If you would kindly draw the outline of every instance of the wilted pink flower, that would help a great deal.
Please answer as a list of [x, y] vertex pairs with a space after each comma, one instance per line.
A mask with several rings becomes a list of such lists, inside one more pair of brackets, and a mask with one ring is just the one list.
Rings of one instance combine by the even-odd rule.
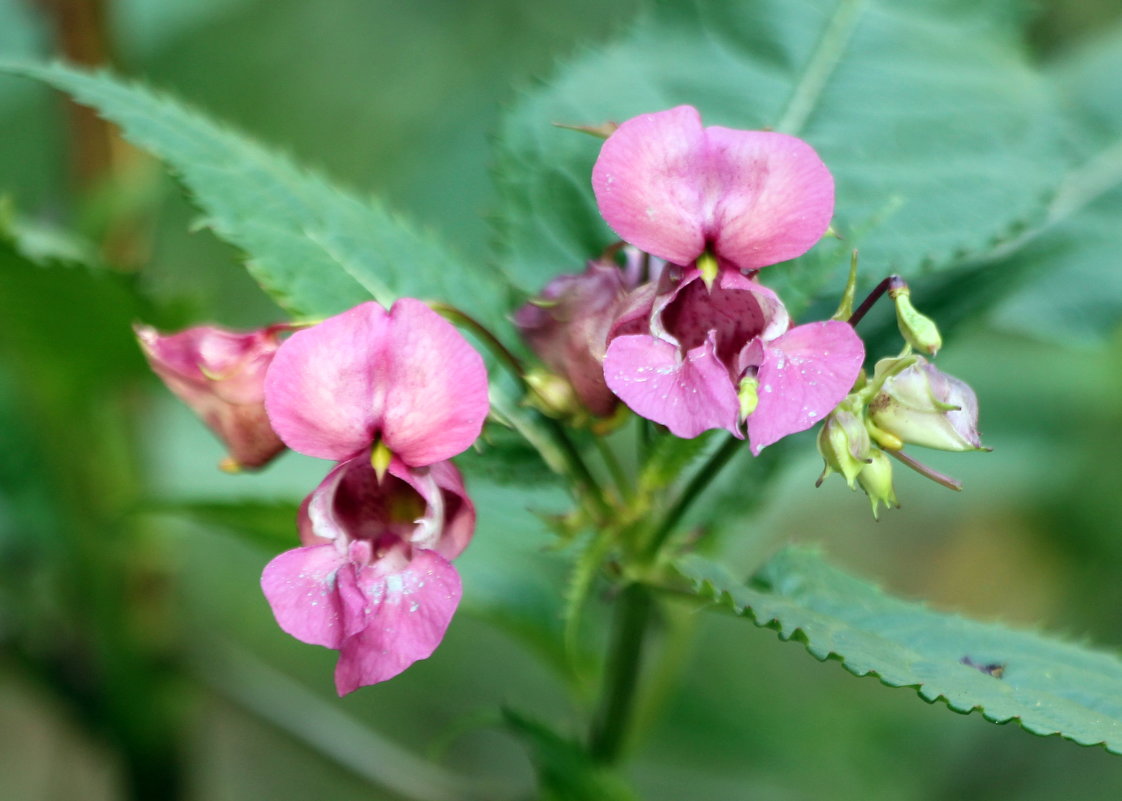
[[261, 586], [281, 628], [301, 641], [340, 650], [334, 678], [339, 695], [394, 677], [414, 662], [429, 657], [443, 638], [461, 596], [460, 578], [450, 562], [469, 544], [476, 516], [457, 469], [447, 461], [413, 469], [394, 458], [380, 481], [368, 457], [358, 456], [338, 465], [302, 505], [299, 522], [303, 546], [280, 554], [265, 567]]
[[[723, 428], [741, 438], [744, 415], [753, 454], [788, 435], [805, 429], [824, 418], [849, 393], [864, 360], [863, 344], [849, 325], [839, 321], [815, 322], [792, 328], [785, 308], [776, 293], [734, 270], [721, 270], [711, 291], [705, 287], [698, 269], [689, 269], [678, 282], [664, 281], [658, 292], [647, 286], [636, 291], [630, 312], [621, 315], [612, 331], [604, 365], [607, 385], [637, 414], [667, 426], [677, 436], [691, 438], [709, 429]], [[756, 397], [755, 405], [744, 403], [745, 393]]]
[[640, 255], [632, 250], [628, 255], [628, 266], [623, 269], [608, 259], [590, 261], [583, 273], [561, 275], [553, 279], [536, 298], [522, 306], [514, 315], [514, 322], [523, 337], [546, 366], [568, 382], [581, 405], [593, 415], [603, 417], [611, 415], [619, 401], [605, 384], [602, 364], [607, 346], [607, 336], [626, 294], [637, 286], [640, 276]]
[[135, 325], [135, 332], [150, 366], [172, 391], [192, 409], [224, 442], [230, 454], [221, 466], [226, 470], [260, 467], [269, 462], [284, 449], [284, 444], [271, 427], [264, 406], [264, 384], [266, 372], [280, 344], [280, 334], [291, 329], [290, 325], [281, 324], [249, 332], [238, 332], [210, 326], [194, 327], [178, 333], [164, 335], [148, 325]]
[[460, 580], [450, 561], [468, 544], [474, 525], [474, 511], [457, 470], [445, 460], [467, 448], [479, 433], [489, 409], [486, 372], [481, 357], [450, 324], [418, 300], [401, 299], [388, 311], [370, 301], [292, 336], [279, 351], [266, 378], [266, 405], [277, 432], [293, 450], [341, 462], [305, 501], [299, 522], [304, 546], [281, 554], [264, 569], [261, 586], [282, 629], [303, 641], [340, 650], [335, 683], [340, 694], [390, 678], [436, 649], [460, 599]]
[[721, 127], [702, 127], [698, 110], [687, 105], [664, 111], [641, 115], [624, 122], [605, 142], [592, 172], [592, 183], [602, 216], [620, 237], [636, 247], [678, 265], [689, 266], [708, 249], [722, 266], [748, 270], [795, 258], [813, 246], [827, 230], [834, 210], [834, 179], [812, 148], [800, 139], [776, 132], [734, 130]]

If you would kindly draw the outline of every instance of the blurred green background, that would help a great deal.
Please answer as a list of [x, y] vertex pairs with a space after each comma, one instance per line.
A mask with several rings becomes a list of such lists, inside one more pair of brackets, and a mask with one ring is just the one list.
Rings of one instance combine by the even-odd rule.
[[[125, 147], [39, 86], [0, 78], [0, 187], [25, 221], [79, 230], [102, 268], [28, 266], [8, 244], [0, 260], [0, 799], [138, 798], [530, 798], [532, 769], [520, 746], [489, 723], [501, 703], [578, 726], [561, 678], [500, 622], [471, 614], [473, 593], [509, 591], [531, 607], [552, 590], [529, 575], [564, 575], [527, 511], [488, 508], [486, 487], [476, 487], [480, 534], [462, 561], [466, 603], [438, 654], [393, 681], [337, 700], [330, 683], [333, 653], [300, 644], [278, 631], [257, 586], [260, 570], [274, 552], [290, 545], [290, 510], [323, 474], [323, 464], [290, 453], [261, 475], [231, 477], [218, 473], [219, 443], [146, 372], [128, 327], [136, 319], [171, 328], [204, 320], [243, 328], [271, 322], [281, 314], [246, 275], [232, 249], [191, 226], [196, 212], [161, 166]], [[358, 190], [375, 191], [470, 254], [484, 250], [494, 192], [488, 175], [489, 141], [505, 103], [582, 44], [609, 38], [640, 10], [639, 0], [572, 0], [562, 3], [443, 0], [271, 0], [0, 0], [0, 56], [57, 56], [104, 62], [180, 97]], [[834, 480], [814, 491], [820, 463], [806, 437], [756, 524], [781, 540], [820, 541], [840, 561], [898, 593], [969, 614], [1122, 648], [1122, 493], [1122, 340], [1076, 346], [1017, 336], [975, 320], [954, 330], [940, 367], [971, 382], [981, 398], [983, 432], [994, 453], [931, 460], [967, 483], [961, 496], [903, 475], [897, 489], [904, 508], [872, 523], [865, 500]], [[654, 799], [1122, 798], [1122, 764], [1117, 757], [928, 706], [911, 693], [857, 678], [741, 621], [683, 613], [679, 674], [668, 678], [661, 710], [639, 740], [630, 773], [643, 797]], [[1116, 2], [1050, 3], [1036, 18], [1030, 44], [1046, 59], [1118, 20]], [[559, 497], [545, 491], [529, 500], [535, 512], [559, 507]], [[253, 502], [223, 526], [230, 500]]]

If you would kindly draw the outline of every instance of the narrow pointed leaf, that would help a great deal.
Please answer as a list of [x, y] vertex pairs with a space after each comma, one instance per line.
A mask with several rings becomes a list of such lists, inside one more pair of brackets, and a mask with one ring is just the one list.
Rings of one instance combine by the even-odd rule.
[[240, 134], [209, 120], [200, 112], [141, 85], [101, 72], [86, 72], [61, 65], [7, 64], [0, 69], [39, 80], [63, 91], [121, 127], [126, 138], [164, 161], [181, 179], [205, 214], [205, 223], [218, 236], [245, 251], [250, 273], [281, 305], [300, 316], [315, 318], [331, 315], [372, 298], [387, 306], [400, 296], [443, 300], [464, 308], [487, 323], [502, 323], [506, 289], [492, 269], [462, 259], [393, 213], [376, 199], [364, 199], [331, 185], [327, 180]]

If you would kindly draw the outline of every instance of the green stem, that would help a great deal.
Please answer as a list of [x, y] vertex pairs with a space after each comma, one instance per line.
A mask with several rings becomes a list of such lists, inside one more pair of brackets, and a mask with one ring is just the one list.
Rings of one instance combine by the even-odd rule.
[[568, 436], [563, 426], [556, 420], [547, 416], [542, 416], [569, 464], [572, 475], [585, 495], [591, 500], [597, 511], [600, 525], [608, 525], [614, 516], [614, 511], [599, 488], [599, 483], [588, 467], [576, 446]]
[[619, 599], [612, 645], [605, 671], [603, 692], [591, 732], [589, 750], [594, 759], [607, 764], [617, 763], [622, 755], [633, 718], [644, 641], [653, 608], [652, 596], [647, 588], [639, 584], [630, 584], [623, 589]]
[[898, 290], [907, 285], [900, 276], [894, 274], [883, 279], [869, 294], [847, 321], [852, 327], [856, 327], [876, 302], [887, 292]]
[[617, 486], [621, 496], [627, 497], [633, 493], [634, 487], [622, 467], [616, 455], [603, 436], [595, 436], [594, 441], [598, 451], [608, 470]]
[[454, 306], [441, 302], [431, 302], [427, 305], [439, 314], [472, 330], [525, 388], [525, 371], [521, 362], [513, 352], [502, 343], [492, 331], [473, 317]]
[[740, 439], [730, 436], [695, 473], [672, 507], [652, 535], [646, 546], [646, 557], [652, 557], [657, 554], [693, 503], [720, 470], [724, 467], [744, 444]]
[[[550, 431], [564, 455], [573, 477], [596, 508], [602, 522], [607, 522], [614, 513], [599, 488], [599, 483], [591, 472], [580, 453], [560, 423], [556, 420], [547, 416], [543, 416]], [[445, 317], [468, 328], [477, 335], [480, 339], [508, 370], [519, 383], [523, 392], [529, 393], [534, 391], [526, 382], [524, 366], [515, 354], [501, 342], [493, 332], [473, 317], [454, 306], [441, 302], [430, 302], [430, 308]]]

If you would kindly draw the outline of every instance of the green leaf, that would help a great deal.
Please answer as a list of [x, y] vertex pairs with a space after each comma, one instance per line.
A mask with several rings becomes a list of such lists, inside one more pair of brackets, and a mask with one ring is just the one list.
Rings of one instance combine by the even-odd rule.
[[276, 301], [297, 315], [314, 318], [334, 314], [373, 297], [386, 306], [402, 295], [453, 302], [488, 324], [500, 323], [508, 305], [505, 288], [492, 269], [457, 259], [449, 251], [389, 211], [377, 199], [364, 200], [330, 185], [323, 177], [297, 167], [281, 155], [209, 120], [197, 111], [135, 83], [125, 82], [106, 73], [89, 73], [59, 65], [6, 64], [4, 70], [39, 80], [70, 94], [77, 102], [91, 106], [122, 128], [126, 138], [165, 161], [177, 173], [206, 214], [204, 225], [248, 254], [247, 268]]
[[285, 550], [299, 546], [297, 531], [298, 504], [286, 502], [268, 502], [250, 499], [233, 501], [204, 501], [188, 503], [150, 504], [143, 511], [180, 516], [210, 527], [216, 527], [239, 535], [271, 552]]
[[859, 245], [867, 281], [896, 270], [912, 277], [924, 270], [948, 269], [966, 256], [985, 254], [1042, 215], [1066, 168], [1060, 116], [1048, 82], [1027, 62], [1017, 4], [874, 0], [760, 0], [750, 3], [694, 0], [661, 4], [625, 38], [605, 48], [585, 52], [564, 67], [550, 83], [525, 95], [508, 113], [501, 128], [496, 172], [502, 199], [497, 221], [503, 266], [525, 292], [534, 292], [553, 274], [574, 270], [615, 238], [597, 213], [588, 178], [600, 146], [593, 138], [549, 123], [596, 124], [683, 104], [696, 105], [707, 124], [753, 129], [770, 128], [804, 137], [817, 149], [837, 179], [836, 225], [847, 241], [824, 243], [784, 269], [765, 269], [764, 281], [778, 287], [795, 313], [833, 276], [841, 283], [847, 250]]
[[927, 702], [941, 701], [954, 711], [967, 713], [978, 709], [987, 720], [1001, 724], [1015, 719], [1025, 730], [1040, 735], [1056, 734], [1083, 745], [1103, 745], [1111, 752], [1122, 753], [1122, 660], [1117, 656], [991, 623], [980, 623], [888, 596], [882, 590], [827, 564], [816, 552], [792, 548], [778, 554], [755, 578], [767, 591], [750, 588], [733, 578], [721, 566], [692, 555], [679, 562], [680, 572], [695, 583], [697, 592], [761, 626], [776, 629], [783, 640], [799, 640], [818, 660], [837, 659], [855, 676], [873, 675], [891, 687], [912, 687]]
[[1081, 155], [1081, 167], [1072, 173], [1050, 209], [1049, 226], [1039, 237], [1027, 239], [1014, 255], [995, 267], [1018, 273], [1016, 290], [995, 309], [995, 321], [1005, 328], [1053, 340], [1083, 343], [1101, 342], [1117, 330], [1122, 314], [1122, 272], [1117, 267], [1118, 252], [1122, 251], [1122, 232], [1117, 221], [1122, 217], [1122, 110], [1117, 101], [1122, 92], [1122, 26], [1065, 57], [1053, 70], [1058, 89], [1071, 102], [1073, 118], [1079, 122], [1079, 137], [1072, 145]]

